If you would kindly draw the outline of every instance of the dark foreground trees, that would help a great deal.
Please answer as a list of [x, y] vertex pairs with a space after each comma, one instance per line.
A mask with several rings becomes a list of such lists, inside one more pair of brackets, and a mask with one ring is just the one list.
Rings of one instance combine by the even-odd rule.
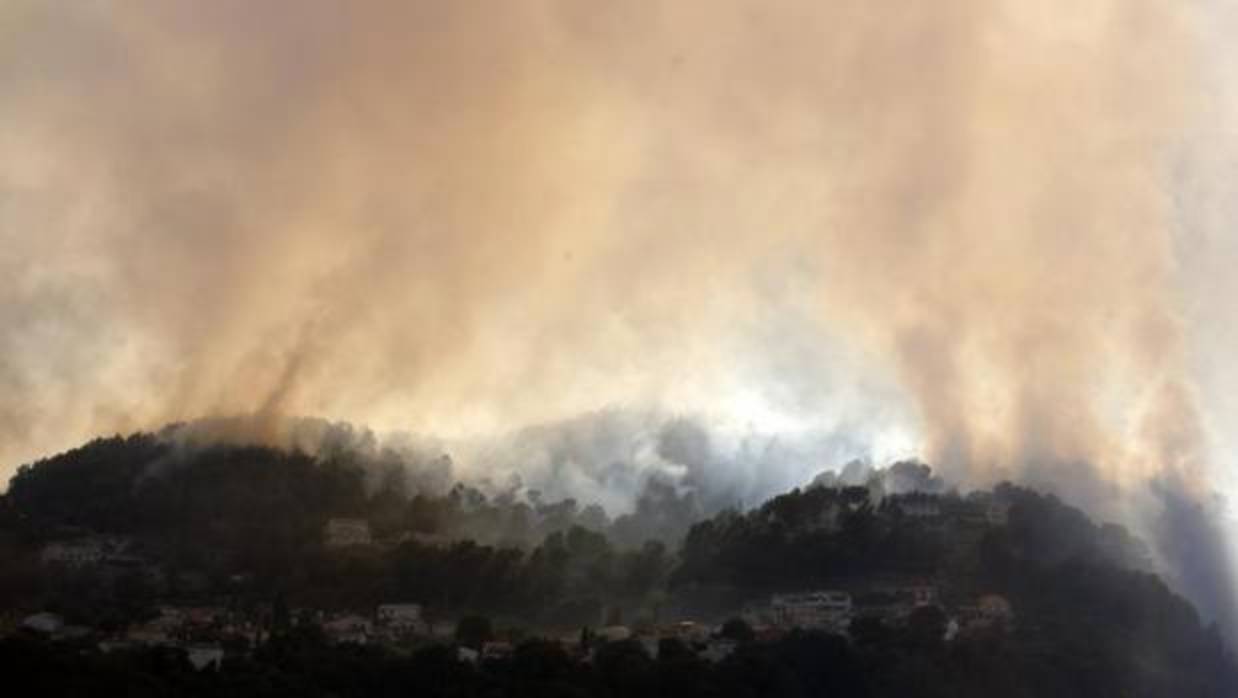
[[328, 647], [309, 637], [278, 638], [249, 658], [230, 658], [219, 672], [196, 672], [177, 650], [156, 649], [100, 654], [21, 637], [0, 641], [0, 668], [9, 686], [22, 686], [42, 696], [285, 696], [496, 696], [724, 698], [839, 697], [856, 698], [992, 698], [1057, 698], [1062, 696], [1172, 698], [1223, 698], [1235, 695], [1235, 684], [1220, 682], [1214, 672], [1144, 682], [1125, 672], [1125, 661], [1087, 635], [1050, 647], [1023, 647], [1019, 637], [972, 637], [949, 643], [926, 643], [911, 630], [890, 633], [861, 645], [839, 636], [817, 633], [795, 633], [775, 643], [746, 643], [718, 664], [707, 663], [676, 640], [663, 640], [655, 659], [635, 640], [599, 646], [590, 661], [583, 661], [557, 642], [534, 640], [521, 644], [510, 657], [474, 664], [458, 661], [454, 648], [436, 645], [403, 657], [377, 649], [352, 646]]

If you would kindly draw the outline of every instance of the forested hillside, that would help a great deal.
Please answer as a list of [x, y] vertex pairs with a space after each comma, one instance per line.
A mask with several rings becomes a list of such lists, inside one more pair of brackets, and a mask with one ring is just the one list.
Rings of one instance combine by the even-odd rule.
[[[13, 672], [53, 683], [75, 673], [120, 683], [139, 675], [150, 692], [263, 694], [259, 686], [280, 686], [323, 695], [370, 695], [377, 684], [438, 695], [634, 695], [786, 695], [961, 696], [1226, 696], [1237, 683], [1233, 659], [1216, 633], [1153, 573], [1143, 544], [1117, 525], [1099, 525], [1055, 497], [1007, 484], [990, 491], [878, 494], [879, 487], [818, 485], [788, 492], [747, 511], [727, 510], [703, 518], [689, 494], [652, 482], [638, 511], [613, 518], [588, 503], [489, 495], [464, 485], [424, 488], [394, 464], [342, 455], [327, 458], [266, 448], [218, 445], [187, 449], [158, 435], [107, 438], [20, 469], [0, 507], [0, 602], [10, 615], [50, 610], [102, 637], [116, 636], [168, 604], [214, 604], [266, 628], [263, 642], [240, 645], [223, 674], [207, 681], [172, 658], [158, 659], [142, 650], [92, 659], [20, 632], [0, 644], [0, 661]], [[429, 638], [391, 649], [334, 645], [283, 608], [328, 615], [395, 601], [417, 603], [434, 619], [481, 618], [518, 651], [476, 666], [455, 664]], [[677, 641], [593, 643], [586, 663], [547, 638], [569, 635], [607, 623], [628, 625], [635, 637], [658, 638], [658, 629], [687, 619], [713, 627], [717, 638], [737, 645], [725, 658], [708, 662]], [[763, 630], [756, 611], [775, 594], [816, 589], [843, 589], [855, 601], [846, 623], [791, 631]], [[124, 565], [47, 565], [48, 547], [101, 537], [125, 541]], [[965, 632], [955, 630], [980, 598], [999, 598], [1013, 610], [1001, 623]], [[364, 544], [336, 548], [326, 537], [328, 522], [343, 518], [364, 523], [373, 534]], [[912, 585], [931, 591], [931, 601], [899, 613], [884, 590]], [[658, 521], [665, 535], [635, 540], [644, 518]], [[353, 674], [372, 677], [354, 684], [342, 677]]]

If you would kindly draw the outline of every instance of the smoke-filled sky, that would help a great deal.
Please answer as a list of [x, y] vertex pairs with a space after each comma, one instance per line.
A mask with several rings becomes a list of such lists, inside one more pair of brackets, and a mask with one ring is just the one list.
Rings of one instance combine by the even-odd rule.
[[[1208, 506], [1234, 486], [1227, 468], [1238, 455], [1238, 303], [1235, 168], [1238, 163], [1238, 53], [1225, 45], [1238, 27], [1238, 11], [1222, 0], [679, 1], [375, 2], [134, 2], [9, 0], [0, 10], [0, 472], [92, 436], [216, 414], [313, 415], [446, 438], [484, 437], [605, 411], [689, 415], [730, 434], [836, 434], [859, 456], [921, 455], [959, 481], [983, 483], [1016, 475], [1128, 503], [1151, 481]], [[829, 463], [805, 463], [805, 480]]]

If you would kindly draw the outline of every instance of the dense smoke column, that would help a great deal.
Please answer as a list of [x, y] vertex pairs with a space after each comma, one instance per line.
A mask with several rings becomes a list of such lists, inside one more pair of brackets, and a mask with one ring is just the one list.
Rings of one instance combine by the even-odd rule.
[[[1207, 551], [1226, 547], [1215, 530], [1172, 511], [1208, 512], [1217, 477], [1196, 395], [1193, 337], [1192, 290], [1176, 236], [1191, 228], [1175, 176], [1207, 95], [1200, 38], [1207, 7], [1159, 0], [1044, 2], [952, 0], [912, 7], [893, 2], [532, 3], [338, 2], [67, 4], [17, 0], [0, 9], [0, 364], [0, 456], [6, 468], [95, 434], [214, 414], [311, 414], [424, 433], [477, 435], [572, 419], [607, 407], [754, 420], [758, 431], [809, 428], [876, 439], [902, 432], [953, 481], [985, 484], [1007, 476], [1052, 484], [1143, 527], [1170, 565], [1227, 570], [1219, 553], [1202, 566], [1175, 554], [1176, 544]], [[691, 481], [734, 462], [681, 426], [639, 455]], [[1159, 506], [1141, 504], [1151, 482], [1165, 493]], [[805, 479], [826, 463], [805, 463]]]

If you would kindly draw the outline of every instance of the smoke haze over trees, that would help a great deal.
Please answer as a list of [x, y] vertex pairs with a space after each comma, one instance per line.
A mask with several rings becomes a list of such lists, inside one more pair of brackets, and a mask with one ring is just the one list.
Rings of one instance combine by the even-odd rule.
[[[1233, 637], [1238, 635], [1234, 461], [1238, 442], [1236, 167], [1238, 163], [1238, 13], [1219, 0], [944, 0], [917, 4], [865, 1], [568, 2], [245, 0], [97, 3], [7, 0], [0, 9], [0, 475], [94, 436], [187, 422], [203, 442], [298, 448], [327, 464], [340, 449], [368, 454], [360, 489], [328, 494], [376, 506], [405, 496], [443, 498], [462, 480], [451, 522], [481, 539], [523, 505], [535, 543], [544, 521], [576, 521], [632, 539], [683, 529], [692, 516], [751, 506], [840, 464], [924, 458], [950, 486], [987, 489], [1006, 479], [1061, 493], [1146, 540], [1156, 567]], [[288, 430], [289, 415], [321, 415], [407, 436], [374, 439], [362, 430]], [[177, 479], [175, 448], [133, 482]], [[271, 479], [301, 456], [271, 457]], [[243, 424], [196, 420], [248, 414]]]
[[[144, 554], [176, 571], [204, 574], [206, 586], [239, 608], [275, 599], [275, 607], [354, 610], [401, 598], [459, 618], [461, 643], [475, 624], [480, 638], [497, 633], [489, 618], [526, 630], [514, 655], [472, 667], [433, 647], [402, 656], [377, 648], [329, 646], [306, 626], [276, 628], [267, 644], [232, 658], [218, 677], [191, 672], [175, 652], [135, 648], [104, 655], [19, 635], [0, 641], [0, 667], [44, 687], [131, 685], [131, 692], [244, 695], [283, 684], [305, 694], [369, 695], [415, 689], [434, 696], [481, 689], [497, 695], [557, 695], [567, 687], [586, 695], [805, 695], [828, 689], [869, 696], [991, 696], [999, 685], [1014, 696], [1220, 696], [1238, 686], [1238, 668], [1218, 633], [1150, 570], [1150, 549], [1120, 526], [1096, 523], [1055, 496], [1007, 484], [963, 495], [951, 490], [924, 464], [906, 461], [878, 471], [856, 464], [748, 508], [705, 515], [691, 499], [659, 500], [656, 516], [680, 516], [686, 527], [681, 542], [637, 537], [671, 529], [624, 529], [624, 519], [581, 504], [503, 493], [492, 496], [458, 483], [439, 490], [443, 472], [419, 484], [393, 475], [392, 462], [339, 449], [327, 455], [215, 442], [189, 445], [181, 424], [161, 433], [102, 439], [21, 469], [0, 504], [0, 600], [7, 608], [53, 608], [77, 622], [108, 627], [148, 612], [155, 599], [179, 592], [90, 579], [89, 570], [53, 577], [29, 564], [39, 543], [85, 532], [130, 536]], [[916, 610], [903, 627], [857, 620], [848, 639], [820, 632], [793, 633], [775, 642], [757, 643], [742, 623], [727, 622], [722, 630], [740, 641], [734, 655], [710, 665], [676, 640], [663, 641], [656, 660], [633, 640], [602, 644], [588, 664], [568, 658], [560, 643], [537, 639], [540, 631], [587, 626], [622, 613], [636, 628], [678, 611], [704, 618], [733, 614], [741, 604], [780, 591], [884, 578], [932, 580], [948, 607], [987, 593], [1001, 593], [1019, 610], [1014, 628], [943, 642], [944, 614], [934, 605]], [[323, 524], [339, 515], [364, 518], [382, 544], [348, 551], [323, 549]], [[904, 507], [927, 502], [944, 514], [936, 524]], [[1000, 525], [984, 524], [984, 512], [995, 502], [1006, 512]]]

